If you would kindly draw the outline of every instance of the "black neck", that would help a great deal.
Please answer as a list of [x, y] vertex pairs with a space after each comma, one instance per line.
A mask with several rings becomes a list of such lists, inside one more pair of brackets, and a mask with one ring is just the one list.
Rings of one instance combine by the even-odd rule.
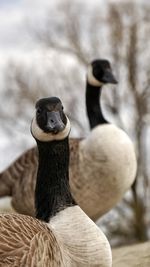
[[101, 105], [100, 104], [100, 100], [102, 89], [102, 87], [96, 87], [89, 84], [87, 80], [86, 89], [86, 105], [87, 113], [90, 125], [91, 130], [92, 129], [98, 125], [100, 124], [109, 123], [105, 119], [102, 113]]
[[48, 222], [51, 216], [53, 216], [59, 211], [69, 206], [75, 205], [75, 202], [70, 193], [69, 180], [68, 168], [69, 164], [69, 149], [68, 138], [60, 141], [44, 142], [37, 141], [37, 143], [39, 154], [39, 163], [37, 175], [37, 180], [35, 192], [35, 196], [36, 218], [37, 218]]

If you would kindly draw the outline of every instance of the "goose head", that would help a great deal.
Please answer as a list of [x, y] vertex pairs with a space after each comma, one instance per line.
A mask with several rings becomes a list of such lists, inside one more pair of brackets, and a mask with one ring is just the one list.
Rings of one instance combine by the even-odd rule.
[[87, 82], [91, 85], [97, 87], [99, 87], [105, 84], [109, 84], [107, 83], [113, 84], [117, 84], [117, 81], [112, 71], [112, 69], [109, 61], [104, 59], [98, 59], [93, 61], [92, 61], [90, 65], [88, 66], [87, 77]]
[[47, 98], [43, 98], [37, 101], [35, 107], [35, 115], [31, 123], [31, 132], [33, 136], [36, 140], [44, 142], [64, 139], [69, 135], [70, 129], [70, 124], [69, 120], [65, 114], [63, 110], [63, 106], [59, 98], [55, 97], [51, 97]]

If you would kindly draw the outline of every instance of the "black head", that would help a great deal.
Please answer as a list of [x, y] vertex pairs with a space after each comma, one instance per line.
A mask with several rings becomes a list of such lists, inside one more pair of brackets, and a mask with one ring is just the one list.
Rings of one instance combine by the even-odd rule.
[[117, 84], [117, 81], [113, 73], [112, 72], [111, 66], [108, 60], [102, 59], [98, 59], [93, 61], [92, 62], [89, 67], [87, 75], [88, 82], [92, 85], [95, 86], [100, 86], [104, 84], [110, 83], [113, 84]]
[[37, 101], [35, 106], [36, 110], [36, 112], [35, 116], [32, 121], [31, 126], [31, 132], [34, 138], [41, 141], [61, 140], [68, 136], [68, 135], [70, 131], [70, 123], [63, 110], [63, 106], [59, 98], [55, 97], [50, 97], [48, 98], [44, 98]]

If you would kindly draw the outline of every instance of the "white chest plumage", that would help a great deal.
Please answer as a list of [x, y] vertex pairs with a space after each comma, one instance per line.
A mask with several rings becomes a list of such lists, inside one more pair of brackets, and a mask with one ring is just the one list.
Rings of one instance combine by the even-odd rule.
[[62, 245], [63, 250], [65, 250], [66, 254], [66, 263], [65, 267], [74, 266], [93, 266], [110, 267], [112, 263], [110, 246], [104, 234], [88, 216], [83, 212], [79, 206], [72, 206], [74, 207], [69, 207], [62, 211], [52, 218], [49, 224], [48, 223], [49, 227], [53, 229], [58, 239]]
[[[83, 199], [81, 194], [80, 203], [81, 208], [86, 206], [85, 212], [92, 217], [96, 219], [102, 215], [106, 212], [121, 199], [123, 195], [126, 191], [132, 184], [135, 178], [137, 166], [135, 153], [133, 143], [125, 132], [112, 124], [105, 124], [96, 127], [92, 130], [88, 137], [81, 142], [80, 143], [79, 153], [80, 155], [79, 167], [80, 173], [84, 182], [84, 191], [87, 191], [87, 196], [90, 191], [90, 197], [88, 196], [88, 205], [84, 204], [84, 199], [87, 201], [87, 197]], [[95, 203], [100, 203], [96, 207]], [[83, 189], [81, 186], [81, 192]]]

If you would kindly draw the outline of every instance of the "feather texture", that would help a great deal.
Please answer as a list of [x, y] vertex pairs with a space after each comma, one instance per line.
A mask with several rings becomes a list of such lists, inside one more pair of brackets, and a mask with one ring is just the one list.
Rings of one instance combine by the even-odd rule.
[[0, 214], [0, 266], [15, 267], [85, 267], [83, 266], [92, 267], [111, 267], [112, 262], [111, 251], [109, 244], [106, 238], [99, 228], [94, 224], [78, 206], [70, 207], [60, 212], [50, 220], [51, 221], [47, 224], [29, 216], [14, 214]]
[[13, 267], [15, 266], [19, 267], [24, 266], [28, 267], [29, 266], [33, 267], [38, 266], [48, 267], [53, 266], [62, 266], [62, 254], [57, 240], [52, 230], [49, 229], [46, 224], [34, 218], [27, 216], [14, 214], [6, 215], [1, 214], [0, 217], [0, 266], [9, 266]]
[[71, 261], [71, 265], [67, 265], [68, 267], [71, 266], [111, 266], [112, 262], [112, 259], [110, 246], [104, 234], [94, 222], [83, 212], [79, 206], [75, 206], [73, 207], [69, 207], [59, 213], [50, 220], [50, 225], [55, 232], [61, 243], [66, 250], [66, 255], [70, 256], [69, 257], [69, 261]]

